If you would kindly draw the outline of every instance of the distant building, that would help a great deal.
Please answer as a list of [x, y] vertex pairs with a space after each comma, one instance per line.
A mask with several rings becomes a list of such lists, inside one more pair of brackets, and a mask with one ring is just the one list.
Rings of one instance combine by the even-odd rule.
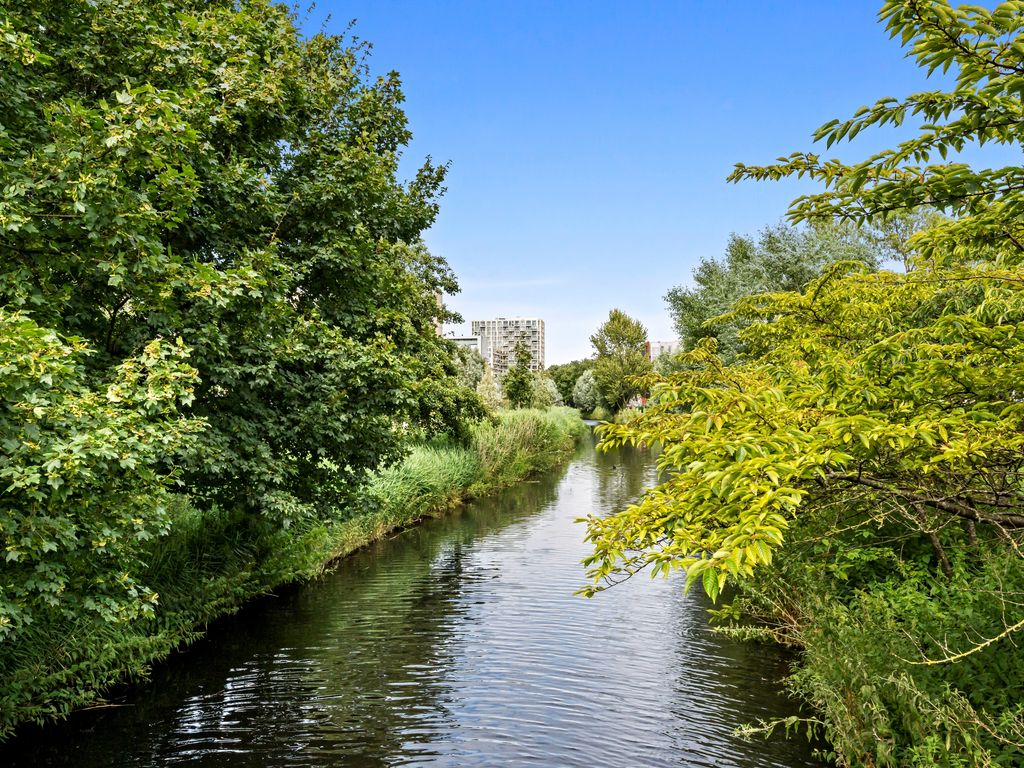
[[543, 371], [545, 367], [545, 322], [539, 318], [499, 318], [491, 320], [475, 320], [471, 322], [472, 335], [480, 336], [482, 353], [499, 379], [511, 367], [515, 364], [515, 347], [520, 339], [524, 342], [531, 356], [530, 369], [537, 371]]
[[487, 361], [488, 355], [489, 347], [481, 336], [471, 336], [453, 337], [452, 340], [459, 345], [474, 350], [478, 353]]
[[649, 341], [645, 343], [648, 359], [652, 362], [663, 354], [674, 355], [681, 350], [681, 343], [678, 339], [671, 341]]

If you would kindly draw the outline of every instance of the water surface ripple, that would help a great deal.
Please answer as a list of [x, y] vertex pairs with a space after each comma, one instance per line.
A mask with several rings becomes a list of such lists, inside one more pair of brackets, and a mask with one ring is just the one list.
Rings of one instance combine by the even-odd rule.
[[567, 469], [470, 506], [444, 519], [411, 529], [358, 553], [320, 581], [260, 601], [212, 628], [208, 639], [159, 668], [148, 685], [127, 695], [119, 708], [78, 713], [67, 723], [29, 732], [0, 750], [8, 766], [409, 766], [729, 766], [757, 768], [817, 766], [800, 742], [743, 742], [730, 734], [739, 724], [791, 712], [794, 706], [778, 692], [785, 662], [773, 649], [733, 642], [708, 631], [705, 601], [682, 593], [680, 580], [635, 579], [589, 601], [572, 595], [584, 580], [579, 562], [586, 552], [578, 517], [620, 509], [656, 479], [652, 456], [639, 450], [597, 454], [589, 443]]

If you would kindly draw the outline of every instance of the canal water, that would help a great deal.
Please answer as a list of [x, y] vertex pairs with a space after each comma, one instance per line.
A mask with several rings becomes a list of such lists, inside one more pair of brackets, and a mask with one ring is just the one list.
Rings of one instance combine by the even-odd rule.
[[779, 690], [786, 662], [774, 648], [735, 642], [712, 633], [707, 626], [707, 603], [698, 595], [683, 596], [681, 580], [636, 578], [587, 601], [572, 594], [584, 581], [579, 561], [587, 552], [576, 517], [619, 510], [656, 479], [653, 456], [637, 449], [598, 454], [589, 441], [567, 468], [399, 534], [353, 555], [323, 579], [261, 600], [212, 627], [206, 639], [157, 668], [150, 683], [115, 699], [113, 707], [77, 713], [64, 723], [29, 732], [0, 749], [6, 766], [208, 766], [212, 767], [339, 766], [492, 766], [581, 767], [732, 766], [744, 768], [817, 766], [801, 741], [742, 741], [731, 734], [738, 725], [794, 712], [794, 706]]

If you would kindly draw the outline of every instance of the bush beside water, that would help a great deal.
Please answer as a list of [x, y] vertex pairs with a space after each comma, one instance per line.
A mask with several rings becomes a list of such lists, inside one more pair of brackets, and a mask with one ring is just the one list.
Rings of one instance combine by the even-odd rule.
[[[988, 590], [977, 590], [977, 584], [996, 584], [1011, 595], [1024, 593], [1024, 577], [1017, 555], [1002, 548], [999, 541], [979, 539], [972, 551], [952, 554], [952, 576], [937, 579], [926, 549], [907, 543], [902, 560], [883, 547], [855, 551], [834, 543], [828, 559], [808, 547], [810, 557], [781, 558], [772, 574], [757, 574], [740, 582], [742, 589], [721, 609], [720, 618], [742, 619], [740, 624], [722, 627], [718, 630], [742, 639], [780, 642], [799, 649], [799, 663], [786, 684], [794, 695], [808, 704], [814, 715], [804, 721], [794, 718], [742, 729], [752, 735], [781, 726], [822, 738], [827, 748], [824, 756], [840, 765], [903, 766], [1018, 766], [1024, 737], [1024, 710], [1017, 681], [1024, 679], [1024, 657], [1006, 644], [984, 642], [1005, 632], [1004, 605]], [[814, 529], [793, 532], [812, 540]], [[950, 663], [923, 663], [952, 656]]]
[[197, 638], [208, 622], [238, 609], [245, 601], [282, 585], [319, 576], [330, 562], [395, 530], [444, 512], [467, 499], [499, 490], [565, 461], [586, 429], [573, 408], [503, 412], [494, 421], [476, 425], [468, 447], [437, 439], [416, 445], [402, 463], [376, 473], [355, 502], [326, 521], [306, 520], [284, 529], [217, 507], [201, 511], [180, 498], [171, 511], [171, 533], [157, 540], [148, 556], [148, 583], [160, 596], [154, 617], [134, 622], [113, 623], [82, 617], [35, 622], [13, 641], [5, 642], [0, 659], [0, 739], [8, 738], [19, 723], [46, 721], [99, 702], [105, 690], [115, 683], [145, 679], [149, 665]]

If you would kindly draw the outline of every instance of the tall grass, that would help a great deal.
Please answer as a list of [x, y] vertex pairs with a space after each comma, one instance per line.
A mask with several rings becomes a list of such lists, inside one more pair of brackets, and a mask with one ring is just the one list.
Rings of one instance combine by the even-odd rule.
[[366, 513], [335, 525], [330, 534], [331, 558], [342, 556], [395, 530], [409, 525], [425, 517], [436, 516], [467, 499], [488, 494], [551, 468], [567, 458], [587, 429], [573, 408], [554, 408], [545, 410], [532, 409], [500, 412], [495, 419], [475, 427], [468, 447], [437, 442], [415, 447], [405, 461], [376, 475], [368, 487], [367, 498], [369, 509]]
[[285, 530], [267, 528], [237, 512], [214, 507], [201, 510], [182, 500], [174, 510], [171, 532], [153, 545], [148, 557], [147, 583], [159, 593], [159, 603], [152, 619], [120, 624], [52, 616], [0, 647], [0, 742], [23, 722], [44, 722], [101, 700], [102, 693], [115, 683], [145, 678], [150, 664], [201, 635], [208, 622], [238, 609], [244, 602], [288, 582], [311, 578], [322, 572], [331, 561], [423, 518], [440, 515], [466, 499], [506, 487], [550, 468], [567, 458], [586, 429], [574, 409], [506, 411], [475, 429], [468, 447], [437, 440], [414, 446], [403, 462], [375, 474], [351, 509], [339, 510], [331, 521], [310, 520]]
[[480, 475], [469, 490], [477, 496], [507, 486], [555, 464], [569, 452], [587, 429], [574, 408], [553, 408], [546, 410], [519, 410], [502, 413], [495, 422], [482, 424], [474, 432], [473, 447], [480, 462]]

